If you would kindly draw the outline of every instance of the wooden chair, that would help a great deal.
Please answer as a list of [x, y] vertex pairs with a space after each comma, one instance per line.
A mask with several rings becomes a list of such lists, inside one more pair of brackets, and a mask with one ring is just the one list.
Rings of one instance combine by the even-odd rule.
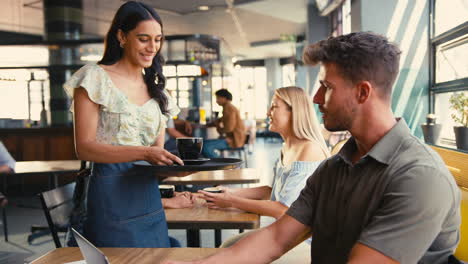
[[251, 135], [247, 134], [246, 137], [243, 147], [233, 148], [230, 147], [222, 149], [217, 149], [221, 152], [221, 156], [224, 157], [226, 156], [226, 153], [236, 153], [239, 157], [239, 158], [244, 160], [245, 168], [249, 167], [248, 166], [248, 159], [246, 146], [247, 146]]
[[440, 147], [432, 146], [431, 146], [441, 157], [444, 161], [447, 167], [454, 177], [460, 189], [462, 197], [461, 198], [461, 205], [460, 203], [462, 221], [460, 229], [460, 242], [456, 250], [454, 255], [460, 260], [464, 261], [468, 261], [468, 153], [463, 152]]
[[39, 194], [39, 195], [47, 222], [55, 244], [56, 248], [62, 247], [60, 240], [58, 236], [58, 232], [66, 232], [69, 225], [70, 216], [74, 207], [73, 202], [73, 195], [75, 187], [75, 182], [73, 182], [58, 188], [48, 191]]
[[344, 139], [335, 144], [332, 148], [330, 153], [332, 154], [330, 155], [333, 155], [337, 154], [346, 142], [347, 142], [348, 138]]

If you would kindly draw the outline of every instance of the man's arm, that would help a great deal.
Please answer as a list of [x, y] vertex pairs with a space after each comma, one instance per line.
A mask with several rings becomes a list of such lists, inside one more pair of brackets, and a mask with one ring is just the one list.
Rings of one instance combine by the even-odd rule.
[[386, 264], [398, 264], [399, 262], [390, 258], [375, 250], [365, 245], [360, 243], [356, 243], [352, 249], [349, 257], [348, 264], [371, 264], [375, 263]]
[[288, 215], [283, 215], [278, 221], [247, 236], [231, 247], [223, 250], [219, 253], [202, 260], [191, 262], [168, 261], [163, 263], [168, 264], [182, 264], [186, 263], [199, 264], [213, 264], [220, 263], [227, 264], [250, 263], [270, 263], [306, 239], [310, 237], [311, 233], [311, 229]]
[[180, 132], [175, 128], [166, 128], [166, 132], [172, 137], [174, 138], [187, 137], [185, 134], [183, 134]]
[[223, 127], [220, 127], [218, 131], [218, 132], [223, 133], [228, 133], [233, 131], [236, 125], [236, 117], [235, 110], [233, 109], [228, 108], [223, 111], [223, 116], [221, 119], [222, 124], [223, 122]]
[[366, 225], [354, 247], [354, 261], [359, 261], [366, 258], [362, 252], [370, 252], [375, 251], [401, 263], [416, 263], [424, 257], [427, 251], [444, 251], [448, 252], [455, 248], [459, 237], [457, 233], [459, 222], [459, 194], [451, 175], [447, 175], [431, 166], [418, 165], [407, 168], [399, 173], [388, 185], [380, 206], [373, 215], [371, 221]]

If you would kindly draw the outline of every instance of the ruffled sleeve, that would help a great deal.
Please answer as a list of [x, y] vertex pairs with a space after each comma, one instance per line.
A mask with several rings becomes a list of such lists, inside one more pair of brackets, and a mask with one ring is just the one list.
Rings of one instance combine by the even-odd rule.
[[168, 100], [168, 104], [167, 107], [168, 113], [164, 116], [168, 119], [170, 119], [179, 114], [180, 110], [175, 101], [173, 97], [169, 94], [167, 90], [164, 90], [164, 92]]
[[[103, 111], [117, 113], [122, 113], [126, 111], [126, 100], [122, 96], [122, 94], [118, 93], [114, 87], [112, 82], [105, 71], [101, 67], [96, 64], [88, 64], [79, 69], [63, 86], [68, 96], [73, 98], [74, 89], [81, 87], [86, 90], [91, 101], [97, 104], [101, 105]], [[74, 112], [72, 104], [70, 111]]]

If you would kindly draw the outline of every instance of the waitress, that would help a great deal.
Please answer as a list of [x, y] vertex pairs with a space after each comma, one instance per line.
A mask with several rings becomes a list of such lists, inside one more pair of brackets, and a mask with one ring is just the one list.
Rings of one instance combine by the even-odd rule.
[[164, 38], [162, 21], [154, 9], [144, 3], [129, 1], [121, 6], [115, 15], [105, 40], [105, 50], [102, 60], [95, 64], [86, 65], [76, 72], [64, 85], [65, 90], [73, 99], [73, 105], [76, 152], [79, 159], [94, 162], [89, 184], [87, 203], [88, 214], [83, 227], [85, 236], [98, 247], [170, 247], [167, 225], [158, 187], [158, 179], [149, 173], [136, 172], [132, 162], [138, 160], [144, 160], [160, 165], [184, 164], [179, 158], [163, 149], [165, 124], [168, 118], [177, 114], [179, 110], [172, 99], [164, 89], [166, 80], [162, 72], [163, 57], [160, 53]]

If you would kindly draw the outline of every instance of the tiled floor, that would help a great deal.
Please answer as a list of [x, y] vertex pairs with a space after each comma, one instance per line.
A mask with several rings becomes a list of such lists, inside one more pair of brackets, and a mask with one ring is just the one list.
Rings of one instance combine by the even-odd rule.
[[[9, 242], [4, 242], [3, 232], [1, 232], [0, 241], [0, 263], [7, 264], [27, 263], [55, 248], [51, 236], [45, 236], [35, 239], [30, 246], [26, 240], [30, 232], [30, 226], [33, 224], [46, 225], [46, 220], [40, 207], [39, 200], [35, 197], [9, 197], [10, 202], [10, 206], [7, 207], [9, 236]], [[249, 155], [249, 167], [255, 167], [263, 174], [260, 175], [262, 185], [271, 183], [272, 175], [272, 170], [274, 163], [279, 156], [281, 145], [280, 141], [266, 141], [262, 139], [258, 139], [253, 153]], [[211, 230], [201, 230], [201, 243], [202, 247], [214, 247], [214, 232]], [[178, 239], [181, 243], [183, 247], [186, 246], [185, 230], [170, 230], [170, 235]], [[223, 230], [222, 234], [223, 240], [238, 233], [238, 230]], [[288, 261], [282, 263], [298, 263], [297, 261], [292, 262]], [[307, 263], [307, 260], [298, 262]]]

